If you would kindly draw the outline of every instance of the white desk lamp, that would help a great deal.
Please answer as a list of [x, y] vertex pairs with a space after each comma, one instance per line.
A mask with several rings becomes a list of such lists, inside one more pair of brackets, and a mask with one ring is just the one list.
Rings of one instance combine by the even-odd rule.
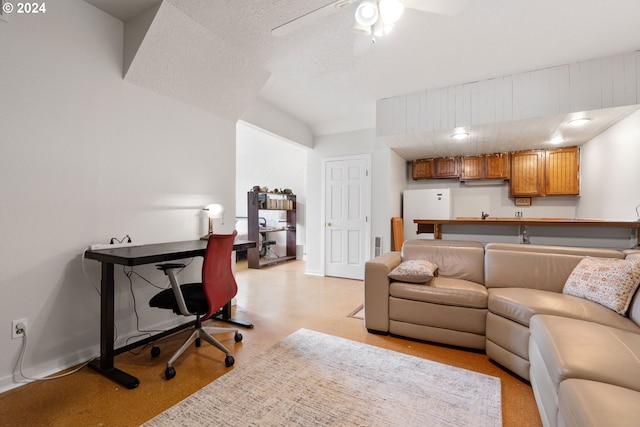
[[208, 233], [200, 238], [202, 240], [208, 240], [210, 235], [213, 234], [213, 219], [219, 219], [224, 217], [224, 206], [220, 204], [209, 204], [202, 209], [207, 211], [207, 215], [209, 219], [208, 226]]

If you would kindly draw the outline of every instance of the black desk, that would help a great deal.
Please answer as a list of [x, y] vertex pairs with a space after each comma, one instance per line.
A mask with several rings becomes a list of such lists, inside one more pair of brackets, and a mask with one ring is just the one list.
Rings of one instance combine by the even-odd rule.
[[[132, 266], [157, 263], [200, 256], [204, 256], [207, 241], [203, 240], [165, 243], [97, 250], [87, 250], [84, 257], [102, 262], [101, 295], [100, 358], [91, 362], [90, 366], [115, 381], [130, 389], [137, 387], [140, 383], [137, 378], [118, 369], [114, 365], [114, 356], [173, 333], [193, 325], [194, 321], [183, 324], [174, 328], [114, 350], [114, 298], [115, 294], [114, 285], [114, 265]], [[254, 326], [249, 323], [244, 323], [231, 319], [231, 305], [229, 302], [218, 319], [250, 327]], [[235, 240], [233, 250], [245, 250], [256, 246], [256, 242], [244, 240]]]

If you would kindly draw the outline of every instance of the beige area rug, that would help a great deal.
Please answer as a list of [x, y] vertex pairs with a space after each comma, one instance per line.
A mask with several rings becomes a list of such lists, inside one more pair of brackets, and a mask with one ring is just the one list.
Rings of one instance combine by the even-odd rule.
[[353, 426], [501, 426], [501, 384], [498, 378], [446, 365], [372, 346], [308, 330], [301, 329], [247, 363], [236, 368], [144, 424], [148, 426]]

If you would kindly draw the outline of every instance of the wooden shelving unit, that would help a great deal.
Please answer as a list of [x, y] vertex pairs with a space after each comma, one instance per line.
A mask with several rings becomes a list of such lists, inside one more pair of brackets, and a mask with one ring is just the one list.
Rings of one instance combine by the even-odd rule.
[[[247, 251], [248, 267], [258, 269], [270, 265], [294, 259], [296, 258], [296, 196], [292, 194], [270, 193], [255, 192], [251, 191], [247, 193], [248, 213], [248, 240], [259, 242], [261, 233], [264, 239], [270, 233], [286, 233], [286, 255], [273, 258], [260, 258], [260, 248], [260, 242], [256, 248], [252, 248]], [[277, 211], [286, 212], [285, 217], [285, 224], [281, 227], [271, 227], [265, 228], [260, 226], [259, 220], [262, 211]]]

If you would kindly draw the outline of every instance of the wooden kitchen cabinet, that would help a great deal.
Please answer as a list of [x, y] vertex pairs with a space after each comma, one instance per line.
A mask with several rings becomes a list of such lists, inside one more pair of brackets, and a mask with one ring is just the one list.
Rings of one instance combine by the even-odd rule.
[[489, 154], [484, 156], [485, 164], [485, 179], [502, 179], [506, 180], [510, 179], [510, 153], [496, 153], [494, 154]]
[[510, 177], [510, 157], [508, 153], [497, 153], [478, 156], [465, 156], [460, 159], [460, 180], [499, 179], [508, 180]]
[[412, 163], [412, 180], [425, 179], [429, 179], [434, 177], [434, 159], [421, 159], [419, 160], [414, 160]]
[[531, 150], [529, 151], [515, 152], [511, 154], [511, 166], [510, 197], [518, 197], [545, 196], [545, 150]]
[[468, 156], [460, 158], [460, 180], [477, 180], [485, 178], [485, 156]]
[[459, 178], [460, 174], [459, 173], [458, 163], [458, 158], [452, 157], [448, 158], [435, 158], [435, 165], [434, 178]]
[[577, 147], [563, 148], [547, 150], [545, 154], [545, 195], [579, 195], [579, 159], [580, 155], [578, 146]]

